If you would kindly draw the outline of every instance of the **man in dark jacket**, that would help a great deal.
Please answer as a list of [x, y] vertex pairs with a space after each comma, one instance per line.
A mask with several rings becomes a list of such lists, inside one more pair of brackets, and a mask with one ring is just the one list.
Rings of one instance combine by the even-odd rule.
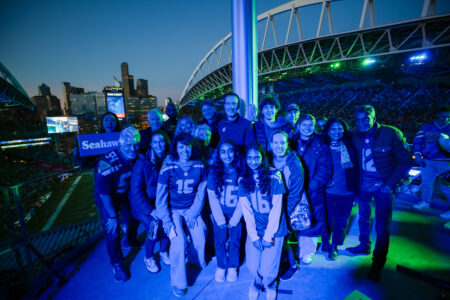
[[359, 167], [358, 197], [359, 201], [359, 227], [360, 233], [358, 246], [345, 249], [352, 255], [366, 255], [371, 253], [371, 207], [372, 199], [375, 199], [375, 213], [377, 238], [373, 254], [372, 265], [366, 277], [370, 280], [377, 283], [380, 279], [381, 271], [386, 261], [388, 251], [390, 234], [390, 225], [392, 218], [393, 204], [395, 195], [395, 191], [412, 166], [412, 160], [410, 152], [402, 133], [397, 128], [377, 123], [373, 106], [369, 105], [363, 105], [357, 108], [354, 116], [357, 129], [353, 137], [353, 142], [358, 153]]
[[218, 124], [223, 118], [222, 116], [217, 113], [214, 104], [211, 100], [208, 99], [203, 101], [202, 100], [201, 107], [203, 118], [198, 124], [200, 125], [205, 124], [209, 126], [211, 133], [211, 140], [209, 146], [214, 149], [215, 149], [220, 139], [220, 137], [218, 131]]

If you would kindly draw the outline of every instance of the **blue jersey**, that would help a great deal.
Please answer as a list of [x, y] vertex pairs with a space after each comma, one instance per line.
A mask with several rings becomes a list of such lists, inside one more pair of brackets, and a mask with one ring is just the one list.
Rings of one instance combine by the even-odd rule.
[[[265, 193], [264, 195], [258, 185], [256, 187], [254, 192], [249, 194], [245, 190], [240, 181], [239, 186], [239, 197], [245, 197], [250, 204], [253, 215], [257, 233], [260, 237], [264, 236], [266, 230], [269, 222], [269, 215], [273, 207], [273, 195], [280, 195], [285, 193], [285, 189], [280, 172], [272, 170], [269, 176], [271, 180], [270, 182], [271, 186], [270, 194]], [[280, 226], [280, 222], [275, 226], [278, 226], [277, 236], [284, 235], [287, 233], [285, 232], [280, 233], [280, 230], [285, 231], [285, 226]], [[279, 216], [280, 221], [283, 219]]]
[[160, 171], [158, 179], [158, 183], [168, 187], [170, 208], [173, 209], [182, 209], [189, 208], [193, 203], [197, 192], [198, 184], [207, 180], [207, 176], [206, 169], [201, 161], [193, 161], [192, 165], [185, 171], [177, 164], [169, 159], [166, 159]]
[[[222, 211], [226, 215], [231, 216], [234, 212], [238, 203], [238, 187], [237, 176], [236, 172], [230, 174], [224, 173], [224, 185], [222, 188], [219, 201]], [[213, 175], [211, 171], [208, 177], [207, 188], [212, 191], [216, 192], [216, 184], [213, 179]]]
[[108, 194], [114, 199], [127, 199], [129, 190], [131, 173], [134, 164], [134, 160], [127, 160], [121, 157], [119, 150], [114, 150], [101, 158], [97, 165], [97, 168], [95, 176], [95, 192], [102, 194]]

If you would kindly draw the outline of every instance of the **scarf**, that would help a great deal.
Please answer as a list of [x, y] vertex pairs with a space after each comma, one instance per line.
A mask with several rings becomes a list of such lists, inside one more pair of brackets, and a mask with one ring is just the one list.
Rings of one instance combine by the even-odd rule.
[[347, 148], [343, 142], [341, 141], [340, 140], [339, 145], [334, 146], [330, 145], [331, 150], [335, 150], [339, 151], [340, 155], [341, 168], [343, 169], [352, 168], [353, 166]]

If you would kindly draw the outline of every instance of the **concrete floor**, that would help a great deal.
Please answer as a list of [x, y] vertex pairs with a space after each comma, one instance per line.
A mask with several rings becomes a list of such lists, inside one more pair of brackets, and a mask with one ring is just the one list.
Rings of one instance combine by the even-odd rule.
[[[413, 211], [410, 206], [416, 199], [409, 195], [402, 194], [397, 197], [393, 219], [391, 242], [387, 265], [384, 270], [380, 283], [374, 284], [364, 279], [371, 262], [371, 256], [350, 257], [345, 254], [344, 248], [358, 244], [358, 228], [355, 207], [353, 211], [347, 239], [339, 252], [338, 261], [328, 261], [321, 252], [317, 252], [312, 264], [301, 266], [299, 271], [291, 281], [280, 281], [278, 299], [436, 299], [450, 299], [449, 293], [430, 284], [395, 271], [397, 264], [411, 268], [437, 278], [450, 279], [450, 232], [442, 228], [445, 221], [438, 217], [439, 211], [433, 209], [422, 212]], [[58, 289], [47, 292], [42, 298], [58, 299], [178, 299], [173, 296], [170, 283], [169, 267], [163, 265], [160, 273], [152, 274], [147, 271], [143, 263], [143, 250], [134, 250], [127, 254], [126, 262], [130, 267], [132, 278], [124, 283], [116, 283], [113, 279], [112, 271], [108, 261], [104, 240], [78, 265], [67, 283]], [[248, 290], [251, 280], [245, 265], [241, 267], [238, 281], [234, 283], [218, 283], [214, 281], [215, 262], [213, 259], [203, 271], [188, 263], [190, 287], [184, 299], [205, 299], [230, 300], [247, 299]], [[261, 294], [259, 299], [265, 299], [265, 295]]]

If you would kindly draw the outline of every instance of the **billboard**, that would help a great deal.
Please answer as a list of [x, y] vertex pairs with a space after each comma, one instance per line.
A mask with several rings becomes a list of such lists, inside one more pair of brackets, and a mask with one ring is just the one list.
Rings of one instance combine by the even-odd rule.
[[46, 117], [47, 125], [48, 134], [59, 133], [78, 132], [78, 122], [77, 117]]
[[116, 116], [120, 119], [124, 119], [126, 115], [125, 114], [125, 106], [123, 93], [120, 91], [106, 91], [106, 99], [107, 111], [116, 114]]

